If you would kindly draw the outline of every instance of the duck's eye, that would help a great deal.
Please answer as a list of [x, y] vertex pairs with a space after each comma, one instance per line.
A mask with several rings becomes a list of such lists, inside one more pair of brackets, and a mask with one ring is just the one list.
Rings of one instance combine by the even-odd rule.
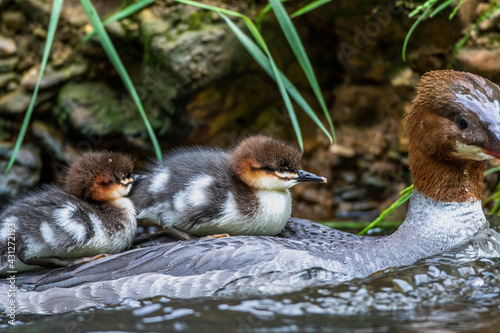
[[288, 171], [287, 168], [283, 167], [280, 167], [276, 170], [280, 173], [286, 173]]
[[466, 120], [461, 116], [457, 116], [455, 119], [455, 122], [457, 126], [460, 130], [464, 130], [464, 129], [468, 128], [468, 124]]
[[126, 180], [128, 177], [125, 175], [124, 174], [121, 178], [121, 180]]

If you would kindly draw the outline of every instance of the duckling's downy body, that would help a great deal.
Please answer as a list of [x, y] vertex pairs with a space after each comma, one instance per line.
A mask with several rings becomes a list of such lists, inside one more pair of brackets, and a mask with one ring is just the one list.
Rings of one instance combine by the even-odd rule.
[[85, 153], [73, 163], [65, 180], [66, 190], [52, 185], [43, 187], [39, 190], [15, 201], [0, 214], [0, 276], [12, 272], [19, 272], [43, 266], [65, 266], [93, 260], [106, 254], [119, 252], [129, 247], [136, 231], [135, 211], [131, 200], [123, 197], [130, 191], [132, 180], [130, 176], [133, 166], [132, 161], [126, 156], [116, 153], [93, 153]]
[[[16, 295], [18, 312], [60, 312], [105, 304], [115, 304], [127, 298], [139, 299], [156, 296], [179, 297], [194, 297], [220, 295], [235, 286], [240, 286], [250, 279], [266, 279], [271, 274], [300, 272], [305, 269], [319, 268], [330, 272], [331, 283], [338, 283], [355, 278], [361, 278], [388, 267], [412, 264], [419, 259], [434, 255], [463, 244], [475, 236], [497, 233], [490, 229], [481, 208], [481, 186], [484, 169], [484, 160], [500, 156], [500, 88], [487, 80], [471, 74], [451, 71], [436, 71], [423, 75], [417, 97], [410, 108], [406, 121], [409, 140], [410, 167], [414, 175], [415, 188], [404, 223], [395, 233], [386, 237], [361, 237], [333, 230], [312, 233], [315, 238], [308, 237], [303, 223], [290, 222], [284, 232], [286, 238], [270, 237], [235, 237], [198, 240], [165, 244], [130, 251], [85, 264], [75, 269], [68, 269], [15, 279], [19, 286]], [[0, 303], [7, 307], [7, 290], [10, 286], [6, 283], [0, 286]], [[95, 299], [95, 294], [105, 292], [113, 297]], [[318, 231], [321, 227], [311, 222], [310, 229]]]
[[298, 183], [307, 181], [326, 182], [325, 178], [311, 174], [299, 169], [302, 153], [296, 148], [269, 137], [261, 136], [254, 136], [242, 141], [231, 153], [220, 149], [196, 147], [178, 150], [166, 156], [162, 162], [153, 166], [133, 191], [132, 199], [138, 211], [138, 218], [145, 218], [162, 225], [164, 229], [183, 238], [189, 238], [189, 234], [197, 236], [225, 233], [232, 235], [276, 235], [282, 230], [291, 215], [292, 201], [289, 189]]

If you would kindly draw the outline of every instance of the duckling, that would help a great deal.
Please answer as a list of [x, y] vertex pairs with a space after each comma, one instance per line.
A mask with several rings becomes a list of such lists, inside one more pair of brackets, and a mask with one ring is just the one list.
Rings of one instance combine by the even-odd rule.
[[295, 147], [269, 137], [257, 135], [243, 140], [231, 153], [220, 149], [195, 147], [177, 150], [166, 156], [162, 162], [152, 166], [133, 191], [132, 199], [138, 211], [138, 219], [148, 219], [161, 225], [169, 233], [181, 239], [189, 239], [193, 236], [222, 235], [276, 235], [281, 231], [290, 217], [292, 208], [292, 200], [289, 189], [302, 181], [326, 183], [327, 179], [299, 169], [302, 152]]
[[8, 272], [19, 272], [39, 267], [66, 266], [90, 261], [106, 256], [106, 253], [117, 253], [129, 247], [136, 232], [135, 210], [132, 201], [124, 197], [129, 193], [133, 180], [131, 176], [133, 161], [128, 157], [119, 153], [103, 152], [89, 152], [80, 156], [71, 166], [65, 179], [65, 190], [53, 185], [49, 185], [14, 202], [0, 214], [0, 275], [4, 275]]

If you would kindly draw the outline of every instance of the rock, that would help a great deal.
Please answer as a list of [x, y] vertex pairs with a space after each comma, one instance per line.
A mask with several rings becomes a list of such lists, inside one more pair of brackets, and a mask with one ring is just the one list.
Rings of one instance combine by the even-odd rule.
[[[80, 75], [84, 73], [87, 69], [87, 63], [72, 63], [64, 67], [56, 70], [55, 70], [47, 66], [46, 70], [42, 78], [40, 85], [40, 89], [48, 88], [61, 83], [67, 81], [72, 78]], [[21, 85], [28, 89], [32, 90], [35, 88], [38, 78], [40, 69], [40, 65], [36, 65], [29, 70], [24, 75], [21, 80]]]
[[19, 60], [17, 57], [12, 57], [10, 58], [0, 59], [0, 73], [7, 72], [8, 72], [14, 69], [17, 64]]
[[8, 57], [13, 55], [17, 52], [17, 48], [15, 43], [13, 40], [2, 35], [0, 35], [0, 57]]
[[22, 29], [25, 23], [25, 17], [23, 13], [19, 11], [6, 11], [1, 14], [2, 21], [2, 25], [5, 29], [10, 31], [11, 33], [15, 33]]
[[357, 188], [354, 188], [341, 192], [340, 196], [342, 200], [349, 201], [356, 201], [361, 200], [365, 197], [366, 193], [365, 193], [364, 189]]
[[348, 147], [339, 145], [340, 144], [333, 144], [329, 147], [329, 151], [334, 154], [344, 158], [353, 158], [356, 154], [356, 152], [352, 149]]
[[12, 81], [16, 78], [16, 74], [14, 73], [6, 73], [4, 74], [0, 74], [0, 88], [6, 87], [8, 83]]
[[65, 139], [64, 135], [61, 131], [54, 128], [40, 121], [34, 121], [31, 126], [32, 134], [40, 141], [38, 141], [43, 150], [48, 153], [51, 158], [61, 161], [65, 162], [69, 162], [75, 159], [78, 155], [77, 151]]
[[51, 6], [52, 8], [51, 2], [43, 0], [24, 0], [17, 3], [24, 12], [27, 17], [31, 17], [33, 21], [37, 24], [43, 25], [44, 26], [48, 26], [51, 10]]
[[4, 113], [13, 114], [25, 112], [27, 109], [31, 100], [31, 94], [26, 92], [22, 90], [16, 90], [5, 95], [0, 98], [0, 113]]
[[[25, 92], [22, 88], [9, 93], [5, 95], [0, 98], [0, 114], [13, 114], [22, 113], [26, 111], [31, 101], [32, 93]], [[35, 104], [35, 107], [41, 103], [53, 97], [55, 92], [49, 91], [44, 92], [40, 92], [37, 97]]]
[[391, 79], [391, 85], [394, 87], [407, 87], [414, 88], [417, 84], [420, 78], [419, 75], [408, 67], [406, 67], [402, 69], [396, 72], [396, 73]]
[[[151, 86], [148, 96], [163, 109], [171, 109], [173, 100], [191, 95], [219, 79], [235, 72], [249, 63], [249, 58], [237, 40], [222, 21], [216, 23], [212, 22], [211, 14], [206, 11], [183, 5], [176, 5], [168, 8], [162, 17], [155, 16], [149, 9], [140, 13], [142, 39], [146, 41], [145, 49], [150, 50], [148, 55], [154, 62], [154, 76], [157, 81], [162, 81], [161, 85]], [[188, 25], [172, 24], [172, 12], [176, 14], [176, 22], [189, 22], [196, 21], [196, 24]]]
[[136, 106], [129, 99], [122, 102], [117, 100], [117, 94], [103, 82], [89, 82], [75, 83], [69, 82], [60, 90], [58, 98], [58, 107], [54, 111], [57, 118], [63, 122], [67, 119], [73, 128], [75, 128], [78, 132], [89, 135], [105, 135], [118, 133], [125, 134], [135, 134], [144, 130], [144, 126]]
[[38, 184], [40, 180], [41, 169], [42, 165], [40, 154], [40, 150], [35, 146], [28, 144], [23, 145], [17, 154], [15, 162], [11, 170], [6, 174], [3, 172], [5, 171], [9, 160], [12, 154], [14, 143], [6, 142], [0, 142], [0, 201], [6, 201], [6, 199], [35, 188]]
[[336, 97], [333, 109], [333, 116], [336, 122], [336, 125], [345, 123], [357, 126], [362, 126], [371, 125], [379, 122], [384, 119], [397, 113], [397, 106], [401, 103], [401, 99], [395, 91], [393, 87], [389, 86], [371, 85], [343, 85], [336, 88], [334, 92]]
[[81, 27], [88, 23], [88, 17], [83, 7], [80, 2], [67, 1], [62, 8], [61, 16], [70, 24], [77, 27]]
[[493, 80], [498, 80], [500, 77], [500, 50], [496, 49], [490, 50], [484, 47], [464, 47], [459, 50], [456, 57], [457, 67], [465, 71], [472, 72], [486, 77]]

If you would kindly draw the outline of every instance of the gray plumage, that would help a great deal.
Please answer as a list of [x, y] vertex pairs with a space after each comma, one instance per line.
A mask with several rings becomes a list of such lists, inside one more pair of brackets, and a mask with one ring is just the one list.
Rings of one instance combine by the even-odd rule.
[[[17, 199], [0, 214], [0, 276], [9, 271], [21, 271], [29, 268], [24, 265], [34, 265], [53, 266], [59, 266], [49, 261], [43, 262], [42, 258], [75, 258], [103, 253], [110, 253], [117, 252], [116, 247], [124, 249], [130, 245], [135, 231], [135, 225], [129, 225], [129, 217], [124, 209], [108, 203], [82, 200], [53, 185], [48, 185], [28, 195]], [[17, 261], [11, 265], [7, 260], [8, 248], [8, 236], [12, 236], [11, 242], [15, 248], [15, 256]], [[8, 232], [9, 225], [13, 225], [14, 233]], [[121, 239], [123, 233], [130, 234], [125, 240]], [[107, 242], [101, 238], [110, 238]]]
[[[318, 268], [329, 272], [329, 283], [335, 284], [355, 278], [361, 278], [388, 267], [408, 265], [422, 258], [434, 255], [461, 244], [488, 227], [479, 201], [460, 203], [443, 203], [426, 197], [415, 191], [411, 199], [409, 213], [403, 225], [392, 235], [385, 237], [360, 237], [333, 230], [323, 230], [321, 225], [311, 224], [312, 231], [321, 229], [319, 241], [314, 238], [289, 239], [274, 237], [233, 237], [217, 239], [207, 239], [165, 244], [129, 251], [76, 267], [55, 270], [43, 274], [19, 276], [15, 281], [19, 288], [16, 292], [18, 311], [32, 313], [53, 313], [104, 305], [116, 304], [127, 298], [140, 299], [156, 296], [177, 297], [181, 298], [215, 296], [242, 278], [250, 276], [256, 279], [271, 273], [291, 273], [313, 268]], [[4, 308], [8, 303], [7, 292], [8, 282], [0, 283], [0, 303]], [[301, 234], [305, 224], [301, 220], [297, 227], [290, 226], [284, 235]], [[427, 238], [422, 243], [422, 234]]]
[[[257, 202], [249, 187], [239, 180], [230, 167], [231, 159], [231, 154], [221, 149], [215, 148], [189, 147], [176, 150], [165, 156], [162, 162], [150, 166], [144, 178], [137, 183], [132, 190], [131, 198], [138, 212], [138, 218], [148, 218], [161, 224], [170, 217], [171, 212], [175, 211], [176, 226], [188, 229], [197, 224], [208, 222], [221, 216], [224, 208], [222, 204], [228, 199], [228, 195], [232, 194], [240, 207], [245, 203], [243, 210], [244, 214], [250, 215], [255, 212]], [[185, 208], [177, 210], [174, 203], [175, 195], [189, 187], [191, 181], [205, 177], [209, 177], [214, 180], [207, 186], [202, 189], [205, 193], [203, 204], [195, 204], [187, 202], [188, 198], [184, 199]]]

